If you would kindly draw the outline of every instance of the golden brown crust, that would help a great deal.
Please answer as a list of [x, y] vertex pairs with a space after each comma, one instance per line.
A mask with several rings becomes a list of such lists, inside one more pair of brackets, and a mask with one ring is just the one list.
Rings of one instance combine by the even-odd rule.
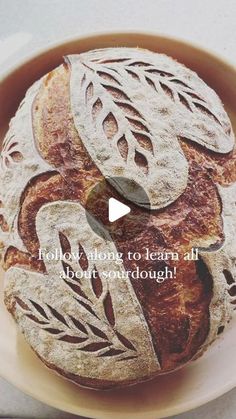
[[[88, 192], [102, 177], [83, 146], [74, 127], [69, 105], [69, 70], [63, 66], [53, 72], [45, 81], [35, 102], [33, 111], [35, 140], [42, 155], [60, 173], [41, 176], [27, 188], [23, 198], [19, 223], [20, 234], [29, 252], [36, 255], [38, 250], [35, 227], [33, 223], [40, 207], [47, 202], [62, 199], [80, 200], [85, 205]], [[211, 295], [211, 279], [205, 275], [205, 279], [199, 276], [198, 269], [194, 262], [185, 263], [178, 267], [178, 276], [176, 280], [167, 281], [160, 285], [151, 281], [133, 281], [133, 285], [143, 308], [154, 340], [157, 353], [160, 357], [163, 370], [174, 369], [178, 364], [191, 358], [205, 339], [209, 328], [208, 312]], [[172, 251], [174, 242], [176, 252], [183, 253], [199, 243], [210, 240], [214, 243], [223, 239], [220, 217], [221, 208], [215, 187], [202, 163], [208, 164], [209, 154], [197, 154], [191, 144], [182, 146], [188, 150], [190, 169], [189, 184], [184, 194], [165, 211], [157, 211], [151, 217], [150, 227], [143, 237], [133, 243], [118, 244], [119, 249], [126, 255], [129, 250], [143, 252], [146, 247], [155, 250], [158, 243], [158, 251]], [[148, 266], [141, 266], [142, 269], [158, 268], [162, 265], [150, 261]], [[129, 260], [125, 262], [127, 270], [134, 268]], [[221, 181], [225, 183], [225, 178], [221, 176]], [[212, 159], [215, 166], [218, 162]], [[73, 169], [73, 179], [70, 178]]]

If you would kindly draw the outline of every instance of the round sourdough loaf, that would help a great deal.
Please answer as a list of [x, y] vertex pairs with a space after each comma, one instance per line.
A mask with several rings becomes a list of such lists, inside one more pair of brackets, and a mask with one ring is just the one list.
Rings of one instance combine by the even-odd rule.
[[[235, 270], [236, 248], [236, 159], [234, 137], [229, 119], [217, 94], [193, 72], [169, 57], [145, 50], [128, 48], [107, 48], [66, 57], [64, 63], [38, 81], [30, 88], [11, 123], [2, 147], [0, 177], [0, 210], [2, 258], [5, 273], [5, 303], [31, 347], [48, 367], [78, 384], [92, 388], [105, 389], [136, 383], [178, 368], [202, 353], [223, 329], [231, 317], [236, 299]], [[145, 190], [151, 205], [149, 220], [145, 229], [131, 240], [115, 241], [106, 229], [104, 214], [92, 214], [99, 217], [102, 235], [96, 236], [87, 221], [85, 206], [90, 192], [97, 183], [106, 179], [105, 200], [109, 193], [133, 202], [137, 217], [148, 209], [145, 200], [137, 202], [130, 188], [118, 181], [123, 177], [137, 183]], [[125, 272], [137, 269], [157, 271], [167, 267], [177, 274], [160, 283], [152, 279], [133, 279], [131, 275], [126, 277]], [[88, 255], [95, 250], [112, 254], [123, 253], [123, 262], [118, 264], [111, 260], [91, 260]], [[150, 252], [177, 252], [180, 260], [145, 260], [146, 248]], [[70, 253], [79, 252], [80, 260], [48, 258], [44, 255], [56, 249]], [[184, 260], [184, 255], [193, 248], [199, 248], [199, 260]], [[114, 270], [120, 272], [120, 278], [106, 279], [102, 273]], [[130, 260], [127, 252], [140, 252], [141, 260]], [[67, 273], [82, 272], [82, 278], [73, 277]], [[43, 249], [43, 257], [39, 257], [39, 249]]]

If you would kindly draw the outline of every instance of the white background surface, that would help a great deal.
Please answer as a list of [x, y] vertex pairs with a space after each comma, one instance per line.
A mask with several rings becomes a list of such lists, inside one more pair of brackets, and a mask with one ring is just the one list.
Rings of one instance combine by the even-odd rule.
[[[211, 50], [236, 65], [236, 0], [0, 0], [0, 76], [24, 57], [54, 42], [58, 42], [66, 37], [85, 35], [93, 32], [118, 31], [150, 31], [180, 38], [194, 43]], [[53, 419], [59, 418], [68, 419], [75, 418], [75, 415], [69, 415], [43, 405], [24, 395], [0, 378], [0, 417], [48, 418]], [[172, 418], [179, 419], [236, 419], [236, 390], [233, 390], [217, 400], [195, 410]], [[0, 335], [0, 339], [5, 338]]]

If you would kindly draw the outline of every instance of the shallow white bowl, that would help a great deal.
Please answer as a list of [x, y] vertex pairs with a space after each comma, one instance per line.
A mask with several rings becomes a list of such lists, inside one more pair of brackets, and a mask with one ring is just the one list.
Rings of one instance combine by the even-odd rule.
[[[14, 323], [4, 306], [3, 299], [3, 275], [1, 271], [0, 290], [0, 375], [29, 395], [47, 404], [68, 412], [93, 418], [105, 418], [140, 419], [159, 418], [177, 414], [197, 407], [221, 395], [236, 386], [236, 365], [234, 358], [236, 351], [236, 319], [234, 319], [221, 337], [212, 346], [203, 357], [174, 373], [163, 376], [146, 383], [124, 389], [106, 392], [83, 389], [65, 380], [46, 368], [28, 346], [18, 332]], [[49, 49], [21, 64], [10, 73], [6, 75], [0, 83], [0, 139], [2, 140], [10, 119], [15, 112], [28, 87], [38, 78], [62, 62], [62, 56], [67, 54], [76, 53], [90, 49], [111, 46], [137, 46], [168, 54], [195, 70], [212, 87], [217, 91], [224, 103], [233, 123], [236, 129], [236, 71], [220, 59], [189, 44], [155, 35], [145, 34], [127, 33], [129, 34], [115, 34], [95, 35], [84, 38], [70, 40]]]

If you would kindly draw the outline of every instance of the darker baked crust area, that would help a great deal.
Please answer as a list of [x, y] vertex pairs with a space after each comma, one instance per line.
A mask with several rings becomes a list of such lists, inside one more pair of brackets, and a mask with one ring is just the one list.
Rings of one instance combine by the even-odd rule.
[[6, 271], [11, 267], [15, 265], [19, 265], [28, 269], [39, 272], [44, 273], [46, 272], [46, 269], [44, 263], [36, 257], [29, 253], [20, 251], [16, 247], [12, 246], [9, 246], [4, 256], [3, 267]]
[[[62, 66], [52, 72], [44, 81], [33, 107], [33, 125], [36, 144], [42, 156], [52, 167], [52, 171], [39, 176], [27, 186], [22, 197], [18, 228], [22, 239], [30, 255], [36, 257], [39, 245], [35, 224], [37, 212], [46, 203], [59, 200], [68, 200], [77, 201], [85, 206], [89, 192], [96, 183], [104, 178], [88, 154], [74, 126], [70, 108], [69, 85], [70, 74], [67, 66]], [[132, 242], [116, 242], [117, 249], [124, 253], [126, 270], [135, 270], [138, 263], [127, 259], [128, 250], [144, 253], [146, 247], [155, 252], [178, 252], [181, 257], [193, 247], [208, 247], [221, 244], [224, 239], [222, 230], [221, 205], [215, 184], [217, 182], [223, 185], [233, 182], [236, 178], [236, 153], [221, 157], [189, 142], [185, 139], [179, 139], [189, 164], [189, 178], [186, 190], [173, 204], [163, 210], [153, 211], [146, 230]], [[176, 278], [159, 283], [152, 280], [132, 280], [133, 287], [141, 305], [153, 339], [153, 344], [162, 368], [162, 372], [171, 370], [186, 362], [193, 357], [206, 339], [209, 329], [209, 306], [212, 295], [212, 279], [203, 261], [193, 262], [166, 262], [171, 269], [175, 265], [177, 269]], [[70, 375], [53, 365], [47, 365], [78, 384], [101, 388], [111, 387], [115, 384], [92, 380]], [[6, 267], [8, 268], [14, 264], [23, 264], [38, 271], [42, 268], [32, 263], [26, 258], [12, 250], [6, 253]], [[164, 267], [163, 262], [143, 261], [138, 264], [142, 270], [158, 270]], [[112, 189], [108, 184], [107, 194]], [[103, 220], [99, 214], [100, 220], [105, 222], [105, 215]], [[146, 210], [141, 209], [135, 210], [141, 212]], [[98, 202], [97, 210], [101, 207]], [[112, 191], [118, 197], [117, 192]]]
[[[151, 280], [133, 280], [132, 284], [140, 302], [149, 325], [157, 354], [163, 370], [170, 370], [191, 359], [206, 339], [209, 329], [209, 306], [212, 295], [212, 279], [203, 261], [193, 262], [188, 262], [183, 259], [185, 253], [195, 246], [208, 247], [212, 245], [220, 245], [223, 240], [221, 217], [221, 206], [216, 188], [206, 171], [202, 172], [201, 168], [193, 161], [190, 167], [188, 184], [185, 193], [173, 204], [163, 211], [157, 211], [151, 216], [148, 228], [141, 237], [128, 244], [124, 251], [126, 255], [128, 250], [141, 252], [144, 258], [145, 248], [149, 248], [149, 252], [178, 252], [180, 261], [148, 261], [139, 263], [140, 269], [147, 270], [161, 270], [167, 265], [170, 269], [176, 266], [176, 278], [167, 280], [161, 284]], [[134, 270], [137, 263], [126, 260], [126, 269]]]
[[[186, 362], [191, 359], [203, 343], [209, 331], [209, 306], [212, 295], [212, 279], [204, 263], [200, 259], [197, 263], [193, 262], [174, 262], [177, 269], [176, 279], [167, 279], [165, 282], [159, 283], [149, 279], [141, 280], [132, 280], [132, 283], [141, 304], [151, 332], [155, 349], [161, 366], [163, 371], [169, 371]], [[155, 268], [160, 271], [166, 264], [170, 270], [174, 263], [166, 262], [156, 262]]]
[[207, 172], [214, 182], [224, 186], [228, 185], [236, 181], [236, 146], [233, 151], [224, 155], [208, 150], [204, 152], [204, 148], [192, 142], [188, 138], [179, 137], [179, 141], [187, 159], [195, 162]]

